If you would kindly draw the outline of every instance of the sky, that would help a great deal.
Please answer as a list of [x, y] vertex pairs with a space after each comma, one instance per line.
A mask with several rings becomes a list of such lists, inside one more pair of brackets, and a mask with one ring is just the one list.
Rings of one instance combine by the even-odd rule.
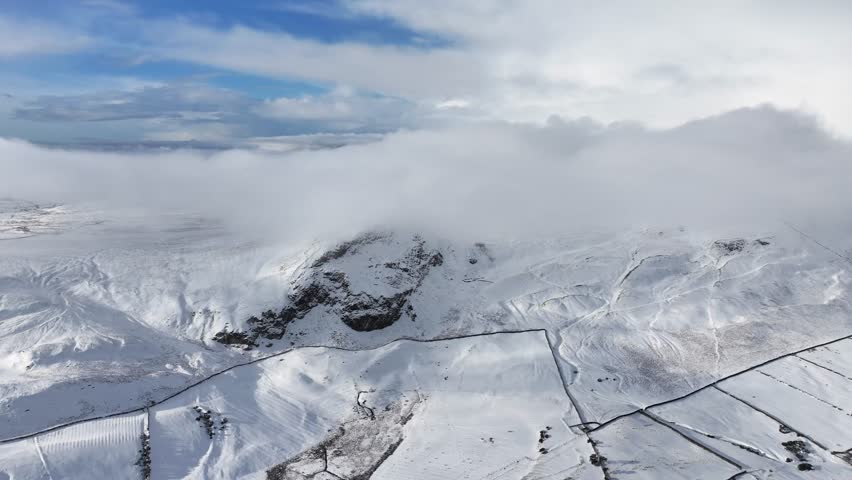
[[543, 125], [554, 118], [667, 129], [739, 109], [765, 107], [804, 113], [833, 136], [852, 136], [852, 97], [846, 92], [852, 81], [852, 3], [844, 0], [723, 0], [719, 2], [539, 0], [250, 0], [242, 1], [136, 0], [0, 0], [0, 136], [51, 145], [100, 147], [185, 145], [214, 148], [266, 146], [286, 151], [306, 144], [328, 146], [361, 142], [387, 133], [491, 122]]

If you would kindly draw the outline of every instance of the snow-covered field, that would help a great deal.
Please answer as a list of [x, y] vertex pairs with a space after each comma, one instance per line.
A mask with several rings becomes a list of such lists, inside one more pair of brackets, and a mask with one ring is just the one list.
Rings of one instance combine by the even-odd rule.
[[[231, 371], [151, 409], [151, 454], [154, 478], [221, 478], [262, 477], [265, 471], [329, 440], [342, 428], [350, 438], [328, 443], [317, 461], [290, 468], [279, 468], [283, 478], [298, 478], [298, 469], [310, 475], [326, 470], [345, 479], [375, 468], [374, 478], [456, 478], [460, 471], [468, 478], [504, 478], [510, 472], [558, 472], [587, 467], [590, 451], [584, 437], [566, 428], [578, 420], [566, 396], [543, 332], [531, 332], [425, 343], [402, 341], [374, 350], [352, 352], [318, 348], [302, 349]], [[199, 425], [196, 407], [212, 412], [212, 431]], [[549, 431], [550, 439], [538, 444], [539, 430]], [[393, 427], [399, 428], [395, 438], [384, 441], [380, 434], [394, 436]], [[378, 432], [367, 428], [376, 421], [383, 426]], [[553, 450], [552, 454], [539, 453], [540, 447]], [[392, 455], [382, 458], [393, 447]]]
[[[277, 467], [281, 478], [322, 478], [321, 471], [345, 478], [373, 471], [373, 478], [519, 478], [527, 474], [540, 478], [599, 478], [599, 470], [588, 462], [592, 451], [584, 435], [567, 428], [579, 421], [565, 392], [544, 332], [530, 332], [421, 343], [403, 340], [377, 349], [353, 352], [324, 348], [305, 348], [231, 370], [143, 412], [76, 424], [34, 437], [1, 444], [0, 461], [10, 478], [39, 478], [46, 473], [54, 478], [129, 478], [142, 455], [143, 431], [149, 432], [151, 478], [262, 478]], [[303, 452], [309, 452], [308, 461], [286, 463]]]
[[[26, 437], [0, 444], [0, 471], [10, 478], [127, 478], [131, 471], [141, 476], [142, 431], [150, 431], [152, 478], [355, 478], [374, 467], [373, 478], [726, 478], [743, 471], [757, 478], [843, 478], [852, 472], [841, 458], [852, 445], [849, 424], [852, 340], [845, 340], [777, 360], [690, 395], [699, 388], [786, 354], [852, 335], [851, 265], [841, 240], [818, 242], [783, 224], [761, 231], [714, 234], [683, 229], [598, 232], [532, 241], [486, 240], [468, 243], [403, 232], [365, 234], [342, 244], [285, 245], [235, 234], [209, 219], [180, 215], [150, 217], [143, 213], [94, 212], [62, 206], [43, 207], [17, 202], [0, 221], [5, 237], [0, 247], [0, 441]], [[30, 436], [54, 426], [119, 412], [135, 412]], [[781, 443], [801, 440], [800, 459]], [[798, 470], [804, 462], [816, 470]]]
[[0, 198], [0, 241], [27, 237], [44, 234], [57, 234], [75, 227], [98, 222], [97, 218], [61, 205], [42, 205], [32, 202], [6, 198]]
[[9, 479], [28, 478], [38, 479], [133, 478], [140, 477], [142, 472], [136, 463], [139, 457], [145, 425], [145, 413], [139, 413], [124, 415], [81, 423], [18, 441], [0, 444], [0, 469]]

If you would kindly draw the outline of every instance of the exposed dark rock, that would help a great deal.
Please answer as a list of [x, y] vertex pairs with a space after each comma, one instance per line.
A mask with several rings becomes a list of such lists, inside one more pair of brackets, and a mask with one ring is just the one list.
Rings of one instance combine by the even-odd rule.
[[326, 252], [322, 255], [313, 263], [312, 268], [318, 268], [330, 262], [330, 261], [339, 259], [349, 254], [355, 253], [360, 246], [376, 242], [387, 236], [376, 233], [366, 233], [350, 241], [339, 244], [338, 246]]
[[800, 463], [798, 466], [798, 470], [803, 471], [809, 471], [814, 470], [814, 468], [812, 464], [804, 462], [805, 463]]
[[151, 450], [150, 443], [150, 434], [147, 430], [140, 435], [141, 447], [139, 451], [139, 456], [134, 464], [139, 467], [141, 471], [143, 480], [151, 480], [151, 459], [150, 454]]
[[852, 449], [848, 449], [850, 450], [842, 451], [833, 451], [832, 454], [836, 456], [848, 464], [852, 465]]
[[787, 450], [793, 454], [801, 462], [807, 460], [810, 451], [807, 445], [804, 441], [800, 440], [790, 440], [792, 441], [782, 442], [782, 446]]
[[746, 241], [743, 239], [733, 239], [731, 240], [718, 240], [713, 243], [714, 247], [719, 251], [724, 254], [731, 254], [735, 253], [740, 252], [744, 249], [746, 245]]
[[[403, 399], [395, 400], [380, 409], [376, 405], [374, 416], [365, 416], [360, 413], [345, 422], [319, 444], [288, 460], [267, 470], [267, 480], [300, 480], [332, 477], [353, 480], [368, 480], [376, 471], [397, 449], [403, 441], [403, 427], [414, 414], [416, 406], [420, 403], [419, 397], [415, 400]], [[359, 393], [356, 402], [356, 407], [364, 408], [366, 402]]]
[[239, 346], [247, 350], [249, 350], [257, 346], [255, 342], [256, 336], [240, 331], [229, 331], [227, 328], [217, 333], [213, 336], [213, 340], [220, 343], [232, 346]]
[[492, 263], [495, 259], [488, 248], [485, 244], [481, 242], [474, 243], [474, 245], [479, 254], [485, 256]]
[[199, 406], [192, 407], [199, 415], [194, 419], [199, 422], [206, 431], [210, 439], [212, 439], [214, 435], [213, 425], [214, 425], [212, 418], [211, 412]]
[[223, 431], [227, 428], [228, 422], [228, 418], [222, 417], [219, 421], [219, 427], [216, 426], [216, 420], [217, 414], [209, 409], [197, 405], [191, 408], [197, 413], [195, 420], [204, 428], [210, 439], [211, 439], [217, 434], [215, 433]]
[[297, 281], [293, 291], [288, 298], [288, 305], [277, 312], [268, 310], [247, 320], [249, 332], [223, 330], [212, 338], [218, 342], [249, 349], [257, 346], [258, 338], [273, 340], [282, 338], [291, 324], [319, 306], [327, 307], [352, 329], [358, 331], [369, 331], [389, 327], [405, 314], [412, 320], [416, 320], [416, 314], [409, 300], [421, 285], [431, 269], [443, 265], [444, 259], [440, 252], [426, 249], [425, 241], [418, 236], [413, 237], [411, 246], [399, 260], [372, 265], [362, 274], [375, 276], [376, 283], [386, 285], [392, 294], [377, 295], [362, 291], [354, 291], [345, 272], [334, 268], [335, 261], [354, 254], [360, 249], [388, 237], [376, 234], [369, 234], [352, 241], [344, 243], [320, 256]]
[[384, 328], [393, 324], [400, 318], [408, 298], [414, 290], [408, 290], [389, 297], [373, 297], [367, 294], [363, 294], [356, 296], [351, 296], [347, 299], [348, 303], [342, 308], [341, 320], [352, 329], [358, 331], [370, 331]]
[[369, 331], [384, 328], [394, 323], [407, 311], [413, 320], [413, 310], [408, 303], [410, 297], [420, 286], [432, 268], [441, 266], [444, 260], [440, 252], [426, 250], [424, 241], [416, 236], [413, 240], [414, 244], [400, 261], [394, 262], [392, 267], [387, 267], [390, 271], [385, 280], [389, 286], [403, 289], [397, 293], [389, 296], [374, 296], [364, 292], [356, 293], [351, 291], [348, 284], [341, 284], [340, 290], [344, 290], [340, 311], [341, 320], [351, 328], [357, 331]]
[[595, 454], [591, 454], [590, 457], [590, 461], [592, 465], [597, 466], [603, 466], [607, 460], [607, 458], [601, 455]]

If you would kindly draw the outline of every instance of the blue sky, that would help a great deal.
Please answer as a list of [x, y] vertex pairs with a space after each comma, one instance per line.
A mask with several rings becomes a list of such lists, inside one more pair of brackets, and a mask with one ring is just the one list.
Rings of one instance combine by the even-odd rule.
[[[166, 57], [152, 51], [148, 27], [167, 28], [176, 23], [215, 32], [236, 28], [331, 45], [350, 42], [371, 47], [396, 46], [424, 50], [448, 44], [438, 36], [418, 33], [388, 18], [352, 14], [335, 1], [288, 2], [178, 1], [54, 1], [27, 2], [3, 0], [0, 4], [0, 16], [10, 24], [23, 25], [33, 37], [55, 37], [56, 45], [33, 45], [30, 51], [8, 53], [0, 64], [0, 112], [6, 115], [0, 122], [0, 135], [57, 143], [92, 142], [184, 141], [215, 142], [251, 137], [334, 132], [383, 132], [405, 126], [405, 112], [416, 107], [411, 101], [365, 88], [348, 87], [330, 80], [271, 75]], [[361, 114], [352, 108], [373, 102], [389, 116], [380, 119]], [[293, 99], [293, 115], [273, 113], [275, 99]], [[271, 57], [270, 62], [281, 62], [287, 59]]]
[[789, 1], [717, 2], [702, 9], [681, 7], [661, 0], [644, 3], [537, 0], [529, 2], [442, 0], [260, 0], [249, 1], [129, 0], [0, 0], [0, 136], [52, 143], [149, 143], [188, 142], [233, 146], [261, 137], [325, 133], [372, 134], [460, 121], [495, 121], [542, 122], [553, 115], [570, 118], [591, 117], [604, 122], [628, 121], [663, 127], [741, 107], [766, 103], [809, 111], [838, 132], [852, 132], [852, 103], [836, 94], [852, 81], [852, 68], [848, 61], [852, 9], [848, 2], [821, 0], [806, 5]]

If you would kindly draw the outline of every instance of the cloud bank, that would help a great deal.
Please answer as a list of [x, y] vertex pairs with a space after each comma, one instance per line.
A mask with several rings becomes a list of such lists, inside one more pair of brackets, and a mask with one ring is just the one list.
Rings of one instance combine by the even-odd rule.
[[849, 181], [852, 176], [852, 145], [827, 134], [811, 116], [764, 107], [734, 111], [664, 130], [652, 130], [633, 124], [603, 125], [590, 120], [566, 122], [554, 117], [546, 126], [503, 123], [477, 123], [391, 134], [377, 142], [334, 149], [283, 154], [238, 150], [209, 154], [185, 151], [156, 154], [131, 154], [49, 150], [11, 139], [0, 142], [0, 190], [5, 195], [28, 199], [147, 208], [156, 211], [190, 211], [225, 220], [233, 229], [295, 241], [343, 236], [368, 228], [409, 228], [468, 238], [507, 236], [520, 238], [565, 233], [592, 227], [767, 225], [780, 221], [844, 219], [852, 209]]

